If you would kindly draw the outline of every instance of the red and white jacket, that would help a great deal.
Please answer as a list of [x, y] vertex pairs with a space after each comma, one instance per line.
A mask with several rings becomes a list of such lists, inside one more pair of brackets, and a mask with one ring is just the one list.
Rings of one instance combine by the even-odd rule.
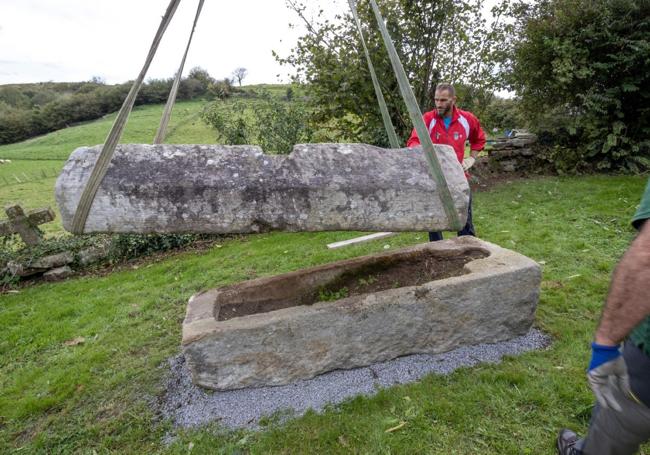
[[[479, 151], [483, 149], [486, 143], [486, 138], [479, 121], [471, 112], [460, 110], [454, 106], [452, 114], [452, 120], [448, 129], [445, 129], [444, 120], [435, 110], [427, 112], [423, 115], [424, 122], [428, 129], [433, 144], [445, 144], [453, 147], [460, 163], [462, 163], [465, 156], [465, 142], [469, 141], [471, 150], [475, 151]], [[413, 147], [421, 145], [420, 140], [414, 128], [407, 143], [407, 147]]]

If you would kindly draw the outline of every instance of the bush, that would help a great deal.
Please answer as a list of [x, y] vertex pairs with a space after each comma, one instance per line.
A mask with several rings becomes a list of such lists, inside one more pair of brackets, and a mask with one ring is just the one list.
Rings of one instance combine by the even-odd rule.
[[[107, 87], [98, 77], [89, 82], [71, 83], [47, 83], [0, 86], [0, 144], [17, 142], [40, 134], [44, 134], [79, 122], [93, 120], [118, 110], [122, 105], [131, 87], [132, 82]], [[190, 71], [189, 77], [181, 80], [177, 99], [191, 99], [208, 94], [208, 88], [214, 81], [205, 70], [195, 68]], [[136, 99], [136, 105], [166, 103], [173, 81], [169, 79], [151, 79], [143, 85]], [[221, 97], [229, 97], [232, 91], [229, 81], [225, 80], [216, 89]]]
[[649, 1], [639, 2], [631, 0], [550, 0], [530, 5], [522, 2], [517, 4], [514, 10], [516, 36], [511, 39], [512, 48], [504, 54], [512, 58], [504, 63], [511, 86], [521, 95], [522, 107], [531, 124], [537, 131], [553, 138], [554, 158], [559, 168], [579, 170], [642, 172], [650, 167], [650, 74], [647, 70]]
[[8, 107], [0, 111], [0, 144], [13, 142], [25, 139], [29, 137], [33, 134], [34, 128], [32, 117], [29, 111]]
[[3, 237], [0, 241], [0, 287], [11, 285], [17, 282], [19, 278], [9, 273], [5, 268], [8, 262], [16, 262], [27, 266], [44, 257], [64, 252], [71, 252], [75, 258], [75, 262], [71, 265], [78, 270], [82, 267], [79, 261], [81, 251], [95, 247], [108, 252], [103, 260], [99, 261], [98, 265], [117, 264], [136, 258], [186, 247], [200, 241], [216, 241], [233, 236], [228, 235], [210, 234], [89, 234], [77, 236], [66, 235], [44, 239], [37, 246], [26, 246], [17, 235]]
[[222, 80], [212, 82], [208, 86], [208, 93], [214, 98], [222, 100], [229, 98], [233, 93], [233, 88], [232, 84], [230, 80], [226, 78]]
[[228, 104], [218, 101], [207, 106], [202, 112], [201, 117], [205, 122], [216, 130], [218, 140], [230, 145], [249, 144], [255, 143], [252, 135], [253, 127], [250, 117], [246, 115], [246, 104], [240, 101]]
[[306, 122], [307, 112], [303, 103], [298, 101], [288, 102], [275, 99], [268, 94], [264, 94], [260, 100], [254, 104], [254, 108], [249, 108], [250, 104], [240, 101], [226, 103], [221, 101], [210, 104], [202, 113], [202, 119], [216, 130], [219, 140], [227, 144], [251, 144], [261, 146], [265, 152], [285, 154], [291, 152], [294, 144], [310, 142], [314, 134], [313, 128]]
[[122, 262], [131, 259], [146, 256], [158, 252], [162, 252], [176, 249], [188, 246], [200, 240], [215, 240], [225, 237], [222, 235], [200, 234], [117, 234], [112, 237], [109, 249], [109, 257], [112, 263]]
[[313, 128], [307, 123], [308, 113], [305, 104], [297, 101], [283, 102], [269, 97], [260, 105], [255, 107], [254, 114], [258, 139], [257, 142], [265, 151], [286, 154], [291, 152], [294, 144], [312, 142]]

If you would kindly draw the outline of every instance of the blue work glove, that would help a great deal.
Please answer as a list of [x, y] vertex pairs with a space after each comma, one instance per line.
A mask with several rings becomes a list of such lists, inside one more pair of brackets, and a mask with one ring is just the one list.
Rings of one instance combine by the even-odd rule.
[[601, 345], [594, 342], [591, 346], [592, 348], [592, 356], [587, 375], [588, 381], [600, 405], [606, 408], [610, 408], [620, 412], [623, 409], [615, 398], [613, 393], [614, 389], [619, 389], [625, 394], [629, 389], [629, 380], [625, 363], [618, 346], [611, 346]]

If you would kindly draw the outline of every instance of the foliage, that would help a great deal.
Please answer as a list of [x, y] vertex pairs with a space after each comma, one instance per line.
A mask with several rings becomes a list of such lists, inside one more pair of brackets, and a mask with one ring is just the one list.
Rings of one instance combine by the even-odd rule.
[[553, 157], [559, 167], [569, 171], [591, 170], [640, 172], [650, 167], [650, 75], [647, 70], [650, 52], [650, 2], [630, 0], [546, 0], [533, 4], [519, 2], [511, 9], [515, 24], [502, 65], [511, 88], [521, 96], [522, 107], [532, 127], [545, 136], [553, 149]]
[[[91, 81], [80, 83], [56, 83], [11, 85], [0, 87], [0, 144], [14, 143], [28, 138], [64, 128], [77, 123], [96, 119], [119, 109], [131, 87], [131, 83], [120, 84], [111, 86], [105, 84], [97, 77]], [[182, 78], [177, 99], [182, 100], [192, 99], [213, 93], [209, 90], [216, 82], [204, 69], [198, 67], [191, 69], [187, 78]], [[174, 79], [151, 79], [144, 83], [136, 98], [135, 105], [166, 103]]]
[[340, 300], [349, 296], [349, 292], [347, 287], [343, 287], [337, 290], [327, 289], [319, 289], [318, 294], [318, 301], [323, 302]]
[[482, 127], [487, 131], [497, 128], [501, 130], [506, 129], [522, 128], [528, 124], [520, 111], [519, 103], [518, 99], [506, 98], [495, 96], [489, 102], [486, 109], [484, 109], [480, 119]]
[[227, 237], [222, 235], [200, 234], [118, 234], [111, 237], [108, 256], [111, 262], [116, 263], [131, 259], [150, 255], [157, 252], [162, 252], [176, 249], [188, 246], [200, 240], [215, 240]]
[[267, 93], [263, 92], [251, 107], [251, 104], [241, 100], [227, 103], [218, 101], [208, 106], [202, 114], [202, 119], [216, 130], [219, 140], [227, 144], [252, 144], [261, 146], [266, 152], [285, 153], [290, 153], [294, 144], [310, 142], [314, 132], [313, 128], [306, 121], [307, 111], [303, 102], [295, 100], [290, 102], [279, 100]]
[[227, 144], [231, 145], [248, 144], [253, 140], [248, 138], [252, 133], [253, 127], [252, 123], [247, 113], [247, 105], [240, 101], [231, 103], [215, 102], [205, 108], [201, 115], [204, 122], [216, 130], [218, 137], [217, 139]]
[[17, 283], [19, 279], [3, 268], [9, 261], [17, 262], [27, 266], [43, 257], [64, 252], [71, 252], [75, 258], [74, 269], [81, 271], [82, 267], [79, 261], [79, 254], [83, 250], [93, 247], [106, 251], [106, 255], [98, 264], [119, 264], [132, 259], [148, 256], [156, 253], [169, 251], [189, 246], [199, 241], [214, 241], [227, 238], [230, 236], [205, 234], [90, 234], [77, 236], [64, 235], [44, 238], [37, 246], [26, 246], [17, 235], [8, 236], [0, 238], [0, 287]]
[[220, 99], [222, 100], [228, 98], [233, 95], [234, 89], [231, 80], [227, 78], [213, 82], [208, 85], [208, 91], [213, 98]]
[[[499, 25], [501, 9], [495, 10], [496, 18], [489, 26], [481, 14], [482, 1], [460, 1], [390, 0], [381, 2], [382, 13], [422, 110], [430, 110], [433, 105], [433, 93], [438, 82], [447, 81], [468, 87], [461, 99], [461, 106], [476, 109], [479, 117], [488, 104], [492, 89], [499, 86], [491, 63], [501, 42], [502, 34]], [[277, 61], [294, 69], [294, 80], [305, 83], [309, 101], [311, 122], [331, 130], [346, 140], [387, 145], [387, 140], [356, 26], [350, 14], [338, 16], [336, 21], [325, 20], [320, 11], [313, 22], [309, 18], [310, 10], [306, 3], [287, 1], [289, 6], [307, 26], [307, 32], [288, 56], [275, 55]], [[361, 1], [358, 8], [366, 39], [393, 122], [399, 135], [406, 138], [410, 132], [411, 125], [400, 95], [391, 65], [377, 29], [376, 21], [366, 1]]]
[[290, 102], [280, 101], [268, 96], [253, 111], [256, 124], [256, 130], [258, 134], [257, 141], [264, 150], [279, 153], [290, 153], [295, 144], [311, 142], [313, 130], [307, 120], [308, 112], [303, 102], [295, 100]]

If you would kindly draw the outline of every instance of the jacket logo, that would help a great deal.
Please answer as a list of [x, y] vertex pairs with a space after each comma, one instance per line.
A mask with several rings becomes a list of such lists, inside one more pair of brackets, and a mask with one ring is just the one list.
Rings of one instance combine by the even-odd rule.
[[439, 140], [440, 136], [439, 132], [436, 132], [436, 140]]
[[454, 140], [459, 140], [459, 134], [458, 132], [454, 132]]

